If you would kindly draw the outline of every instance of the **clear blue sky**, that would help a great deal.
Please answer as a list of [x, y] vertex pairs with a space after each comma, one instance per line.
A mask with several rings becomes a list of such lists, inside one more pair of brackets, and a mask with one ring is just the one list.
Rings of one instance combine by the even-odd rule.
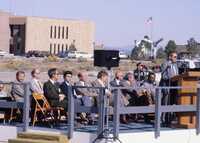
[[165, 40], [164, 44], [170, 39], [176, 40], [177, 44], [184, 44], [190, 37], [194, 37], [198, 41], [200, 41], [200, 0], [0, 0], [0, 9], [13, 12], [19, 15], [40, 16], [62, 18], [85, 19], [94, 21], [96, 25], [96, 42], [102, 42], [106, 45], [111, 46], [117, 46], [132, 45], [134, 42], [134, 40], [140, 40], [146, 34], [150, 33], [146, 20], [151, 16], [153, 17], [153, 38], [156, 39], [162, 36]]

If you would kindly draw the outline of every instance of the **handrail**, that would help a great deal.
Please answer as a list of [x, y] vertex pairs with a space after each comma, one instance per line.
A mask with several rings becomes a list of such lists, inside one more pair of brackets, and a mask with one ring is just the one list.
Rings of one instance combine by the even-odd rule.
[[[156, 88], [155, 86], [155, 105], [151, 106], [147, 106], [127, 107], [121, 107], [120, 102], [120, 96], [118, 96], [121, 89], [135, 89], [137, 88], [127, 87], [112, 87], [109, 89], [118, 91], [114, 93], [113, 120], [114, 125], [113, 130], [113, 134], [115, 138], [118, 138], [119, 134], [119, 124], [120, 124], [119, 120], [120, 114], [139, 113], [155, 113], [155, 127], [154, 125], [155, 131], [154, 130], [155, 135], [155, 138], [158, 138], [160, 135], [161, 114], [164, 112], [196, 112], [196, 123], [197, 121], [196, 129], [196, 133], [200, 135], [200, 87], [197, 88], [197, 104], [195, 105], [161, 105], [161, 93], [162, 89], [194, 89], [194, 87], [185, 86], [183, 87], [178, 86], [176, 87], [161, 87], [157, 86]], [[100, 87], [74, 86], [70, 86], [68, 89], [68, 111], [69, 115], [68, 122], [69, 126], [68, 131], [68, 137], [71, 138], [73, 137], [74, 127], [74, 121], [75, 113], [80, 112], [94, 113], [98, 113], [99, 115], [98, 126], [98, 134], [102, 132], [104, 128], [105, 112], [105, 100], [106, 96], [104, 96], [104, 92], [105, 88], [104, 87]], [[77, 106], [75, 105], [75, 101], [72, 90], [78, 88], [82, 88], [95, 89], [100, 90], [98, 98], [98, 106], [96, 107], [91, 107]], [[26, 131], [28, 130], [29, 120], [30, 102], [29, 87], [29, 83], [21, 83], [25, 85], [24, 86], [25, 93], [24, 98], [24, 102], [20, 103], [21, 102], [10, 102], [0, 101], [0, 107], [6, 108], [7, 107], [19, 108], [23, 108], [23, 130]], [[2, 82], [0, 83], [7, 84], [18, 84], [20, 83], [8, 82]], [[137, 87], [140, 88], [144, 88], [142, 87]]]
[[[123, 114], [138, 113], [155, 113], [155, 138], [157, 138], [160, 136], [160, 132], [161, 114], [165, 112], [196, 112], [197, 117], [196, 133], [199, 134], [200, 132], [200, 89], [198, 86], [197, 91], [197, 105], [169, 105], [165, 106], [161, 105], [161, 90], [164, 89], [182, 89], [185, 87], [156, 87], [156, 97], [155, 106], [149, 106], [131, 107], [121, 107], [119, 103], [119, 96], [117, 96], [120, 90], [123, 89], [128, 89], [125, 87], [118, 87], [112, 89], [117, 89], [117, 94], [114, 95], [114, 102], [115, 100], [114, 107], [114, 137], [116, 137], [116, 139], [119, 135], [119, 116], [122, 112]], [[190, 89], [194, 89], [194, 87], [186, 87]]]

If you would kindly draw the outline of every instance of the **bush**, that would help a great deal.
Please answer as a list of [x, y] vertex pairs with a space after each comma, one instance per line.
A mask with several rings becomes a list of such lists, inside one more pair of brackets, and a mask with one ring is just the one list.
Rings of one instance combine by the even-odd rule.
[[58, 62], [59, 60], [57, 56], [53, 55], [49, 56], [48, 56], [46, 60], [48, 62]]
[[87, 62], [87, 60], [88, 59], [84, 58], [81, 57], [77, 59], [77, 62]]

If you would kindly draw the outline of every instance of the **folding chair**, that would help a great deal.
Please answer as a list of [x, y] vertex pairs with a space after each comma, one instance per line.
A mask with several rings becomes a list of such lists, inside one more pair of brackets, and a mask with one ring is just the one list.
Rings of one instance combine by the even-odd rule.
[[55, 108], [50, 106], [50, 105], [45, 96], [41, 94], [35, 93], [32, 94], [32, 95], [35, 102], [35, 106], [34, 110], [33, 121], [32, 126], [33, 126], [36, 124], [34, 123], [38, 121], [38, 113], [42, 113], [42, 117], [43, 116], [45, 121], [48, 121], [49, 116], [50, 117], [52, 121], [57, 121], [57, 117], [56, 119], [54, 114], [56, 111], [60, 120], [60, 112], [65, 109], [58, 107], [59, 108], [55, 107]]

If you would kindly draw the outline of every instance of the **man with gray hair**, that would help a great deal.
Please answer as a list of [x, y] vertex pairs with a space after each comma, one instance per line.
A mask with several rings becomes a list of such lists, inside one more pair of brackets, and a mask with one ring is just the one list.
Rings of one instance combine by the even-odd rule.
[[30, 86], [31, 92], [39, 94], [43, 94], [44, 93], [43, 90], [43, 86], [40, 80], [40, 70], [38, 69], [33, 69], [31, 73], [32, 79], [30, 83]]

